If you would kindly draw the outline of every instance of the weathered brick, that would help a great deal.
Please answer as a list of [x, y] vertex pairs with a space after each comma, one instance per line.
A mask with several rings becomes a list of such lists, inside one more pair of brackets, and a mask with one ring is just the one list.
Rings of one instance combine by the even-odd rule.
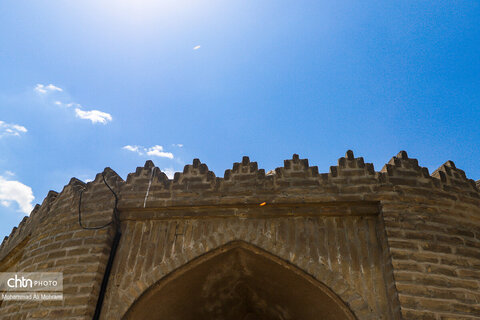
[[[253, 250], [262, 250], [284, 262], [288, 260], [290, 269], [306, 273], [333, 290], [333, 294], [348, 304], [358, 319], [436, 319], [478, 319], [480, 254], [480, 197], [477, 190], [460, 170], [449, 161], [432, 176], [405, 152], [400, 152], [379, 172], [349, 151], [328, 174], [318, 174], [318, 168], [309, 166], [308, 161], [295, 155], [272, 173], [267, 174], [246, 157], [226, 172], [224, 178], [217, 177], [197, 159], [171, 180], [150, 162], [129, 175], [126, 183], [110, 169], [105, 169], [106, 179], [119, 196], [122, 236], [105, 299], [104, 319], [118, 319], [149, 288], [154, 288], [165, 277], [185, 268], [234, 241], [240, 241]], [[65, 301], [59, 305], [52, 304], [46, 317], [80, 319], [91, 318], [108, 257], [113, 234], [113, 226], [98, 230], [83, 230], [78, 224], [79, 189], [84, 189], [81, 206], [84, 223], [90, 226], [104, 224], [112, 218], [114, 199], [99, 173], [94, 182], [86, 185], [73, 179], [60, 194], [52, 192], [0, 247], [0, 271], [16, 268], [23, 271], [62, 270], [65, 276]], [[8, 313], [18, 311], [22, 318], [37, 311], [38, 304], [9, 302], [0, 305], [0, 320], [12, 318]]]

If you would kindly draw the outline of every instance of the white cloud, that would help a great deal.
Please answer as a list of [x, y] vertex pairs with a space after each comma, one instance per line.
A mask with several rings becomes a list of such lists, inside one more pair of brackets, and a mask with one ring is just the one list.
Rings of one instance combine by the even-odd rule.
[[173, 148], [174, 147], [182, 148], [183, 146], [183, 144], [172, 144]]
[[45, 87], [45, 88], [52, 91], [57, 91], [61, 92], [64, 90], [51, 84], [50, 84]]
[[63, 90], [63, 89], [52, 84], [46, 85], [41, 84], [37, 84], [34, 89], [37, 93], [42, 94], [44, 94], [55, 91], [62, 92]]
[[167, 158], [172, 159], [174, 158], [173, 154], [169, 152], [165, 152], [163, 151], [163, 147], [159, 145], [155, 145], [147, 150], [147, 155], [154, 156], [163, 157]]
[[105, 124], [110, 121], [112, 121], [112, 116], [108, 113], [96, 110], [86, 111], [82, 110], [78, 108], [75, 108], [75, 112], [77, 117], [81, 119], [85, 119], [89, 120], [93, 123], [100, 123]]
[[33, 89], [38, 93], [44, 94], [48, 92], [46, 91], [48, 90], [44, 89], [44, 86], [40, 84], [36, 84], [38, 85]]
[[6, 207], [10, 206], [12, 202], [16, 202], [18, 205], [20, 211], [28, 215], [33, 209], [32, 201], [34, 200], [34, 196], [31, 188], [28, 186], [18, 181], [10, 180], [0, 175], [0, 204]]
[[193, 50], [197, 50], [202, 47], [200, 45], [196, 45], [198, 46], [193, 47]]
[[135, 146], [127, 145], [123, 147], [123, 149], [128, 150], [130, 151], [139, 153], [141, 156], [142, 154], [139, 149], [139, 146]]
[[[97, 110], [83, 110], [82, 105], [74, 102], [66, 103], [60, 100], [56, 100], [51, 102], [55, 105], [60, 107], [64, 107], [68, 108], [75, 107], [75, 114], [77, 118], [89, 120], [94, 124], [97, 123], [107, 124], [106, 123], [113, 120], [111, 114]], [[52, 84], [45, 85], [41, 84], [37, 84], [34, 89], [38, 94], [43, 95], [52, 92], [63, 92], [63, 89]]]
[[163, 146], [157, 145], [147, 148], [141, 146], [135, 145], [127, 145], [122, 148], [129, 151], [134, 152], [142, 156], [143, 155], [147, 154], [145, 155], [160, 157], [171, 159], [175, 158], [174, 157], [173, 153], [164, 151]]
[[79, 108], [83, 108], [82, 107], [80, 104], [74, 103], [64, 103], [60, 101], [58, 101], [58, 100], [53, 103], [56, 105], [60, 106], [69, 107], [67, 108], [74, 106]]
[[173, 179], [174, 178], [175, 170], [172, 168], [164, 168], [166, 169], [162, 170], [167, 176], [169, 179]]
[[20, 134], [25, 133], [28, 131], [25, 127], [15, 124], [10, 124], [3, 122], [5, 121], [0, 121], [0, 138], [4, 136], [10, 136], [8, 135], [15, 136], [20, 136]]

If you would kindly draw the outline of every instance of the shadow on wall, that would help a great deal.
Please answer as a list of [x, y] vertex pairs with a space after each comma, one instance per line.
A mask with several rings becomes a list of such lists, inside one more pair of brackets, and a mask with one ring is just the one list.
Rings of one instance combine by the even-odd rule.
[[183, 320], [218, 319], [247, 320], [332, 319], [356, 319], [343, 301], [323, 284], [292, 265], [262, 250], [241, 241], [235, 241], [198, 258], [177, 270], [151, 287], [130, 307], [124, 319], [174, 319]]

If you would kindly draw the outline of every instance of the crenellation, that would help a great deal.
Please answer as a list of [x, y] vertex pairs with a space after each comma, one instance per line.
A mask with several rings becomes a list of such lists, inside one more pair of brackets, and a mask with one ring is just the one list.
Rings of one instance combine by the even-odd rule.
[[250, 180], [256, 181], [254, 180], [265, 178], [265, 169], [258, 169], [258, 165], [257, 162], [250, 162], [249, 157], [245, 156], [242, 158], [242, 162], [238, 163], [238, 162], [234, 163], [232, 169], [225, 170], [224, 177], [223, 179], [226, 181], [236, 182], [244, 184]]
[[329, 173], [318, 175], [319, 187], [320, 185], [318, 192], [322, 194], [328, 194], [335, 198], [339, 196], [346, 199], [363, 199], [365, 193], [368, 194], [373, 193], [372, 187], [380, 184], [377, 174], [373, 169], [373, 164], [369, 163], [365, 163], [363, 157], [355, 158], [352, 151], [348, 150], [344, 157], [339, 158], [336, 166], [330, 166]]
[[[281, 167], [267, 173], [247, 156], [225, 171], [224, 177], [218, 177], [196, 158], [171, 180], [150, 160], [129, 174], [125, 182], [110, 167], [95, 176], [95, 180], [86, 184], [73, 177], [60, 193], [50, 191], [41, 205], [36, 205], [29, 218], [25, 217], [0, 246], [0, 271], [15, 269], [32, 271], [61, 270], [65, 273], [66, 301], [55, 311], [46, 313], [67, 317], [91, 318], [108, 257], [113, 231], [111, 222], [115, 199], [102, 177], [119, 197], [118, 209], [123, 234], [107, 291], [102, 319], [117, 319], [166, 276], [207, 256], [215, 250], [223, 250], [235, 242], [244, 243], [239, 247], [267, 252], [330, 288], [359, 319], [405, 319], [419, 317], [436, 319], [459, 318], [467, 312], [479, 312], [473, 303], [478, 302], [480, 255], [480, 195], [475, 182], [469, 178], [449, 160], [431, 175], [404, 151], [399, 152], [379, 171], [349, 150], [328, 173], [319, 173], [318, 168], [296, 154]], [[35, 304], [24, 303], [19, 309], [25, 317], [40, 313]], [[14, 303], [0, 304], [0, 320], [18, 306]], [[84, 230], [78, 224], [79, 203], [84, 226], [106, 226], [100, 230]]]
[[338, 167], [336, 166], [330, 166], [328, 176], [328, 178], [333, 178], [338, 177]]
[[284, 160], [284, 166], [275, 169], [275, 175], [274, 175], [276, 183], [282, 186], [295, 185], [299, 184], [293, 184], [293, 180], [294, 181], [304, 180], [305, 182], [309, 181], [317, 181], [318, 173], [318, 167], [316, 166], [311, 167], [309, 164], [308, 159], [300, 159], [299, 154], [293, 154], [292, 159]]
[[[16, 237], [20, 237], [23, 233], [23, 231], [25, 227], [26, 222], [28, 217], [25, 216], [20, 223], [19, 222], [18, 228], [14, 227], [11, 232], [9, 238]], [[1, 249], [1, 245], [0, 247]]]
[[13, 227], [10, 233], [10, 237], [9, 238], [11, 239], [15, 237], [15, 234], [18, 228], [17, 227]]
[[87, 188], [87, 184], [80, 180], [76, 178], [71, 178], [68, 184], [64, 186], [61, 192], [57, 194], [55, 201], [56, 202], [62, 202], [63, 197], [64, 198], [68, 198], [67, 199], [77, 194], [81, 191], [83, 191]]
[[428, 168], [424, 167], [420, 167], [417, 159], [409, 158], [405, 151], [400, 151], [397, 156], [392, 157], [390, 161], [382, 168], [381, 172], [387, 173], [388, 177], [416, 178], [430, 178]]
[[[24, 217], [19, 225], [17, 233], [17, 227], [13, 228], [9, 236], [6, 236], [0, 246], [0, 260], [9, 254], [8, 253], [30, 233], [32, 228], [32, 222], [34, 225], [36, 220], [43, 219], [44, 215], [47, 214], [52, 204], [55, 200], [58, 195], [58, 193], [54, 191], [50, 190], [41, 205], [37, 204], [35, 206], [31, 213], [30, 217]], [[37, 216], [37, 214], [39, 211], [46, 212]]]
[[[138, 167], [136, 171], [128, 175], [126, 184], [119, 192], [121, 203], [133, 205], [132, 199], [139, 199], [142, 193], [151, 204], [156, 203], [161, 205], [162, 201], [172, 198], [174, 194], [176, 199], [190, 196], [192, 192], [208, 192], [213, 198], [217, 192], [222, 194], [240, 192], [248, 189], [252, 191], [264, 193], [271, 192], [272, 188], [281, 189], [321, 186], [319, 192], [347, 193], [364, 192], [369, 193], [392, 189], [388, 185], [401, 185], [413, 187], [432, 188], [438, 187], [440, 183], [438, 179], [430, 177], [427, 168], [419, 167], [417, 159], [410, 159], [405, 151], [401, 151], [386, 164], [381, 172], [375, 172], [373, 164], [364, 162], [363, 157], [355, 158], [354, 153], [349, 149], [344, 156], [338, 160], [338, 165], [330, 167], [330, 172], [326, 174], [319, 174], [317, 166], [309, 166], [308, 159], [302, 159], [296, 154], [290, 159], [284, 161], [284, 165], [266, 174], [264, 169], [258, 169], [258, 163], [250, 161], [249, 157], [243, 157], [241, 162], [234, 163], [231, 169], [226, 170], [223, 178], [215, 177], [214, 173], [208, 170], [208, 166], [195, 159], [191, 165], [185, 165], [183, 172], [176, 172], [172, 181], [151, 162], [147, 161], [143, 167]], [[95, 181], [99, 182], [102, 175], [98, 174]], [[147, 189], [149, 193], [146, 197]]]
[[0, 250], [1, 249], [8, 239], [10, 237], [6, 236], [5, 236], [0, 246]]
[[452, 188], [457, 189], [461, 191], [478, 192], [478, 189], [475, 181], [467, 178], [465, 173], [463, 170], [456, 168], [456, 167], [453, 161], [449, 160], [442, 165], [436, 170], [432, 173], [432, 177], [439, 179], [444, 188], [448, 189]]
[[286, 170], [299, 171], [305, 171], [309, 169], [308, 159], [300, 159], [298, 154], [293, 154], [292, 159], [284, 160], [284, 167]]
[[342, 157], [338, 159], [338, 167], [344, 169], [348, 168], [351, 169], [355, 169], [364, 168], [365, 166], [364, 160], [363, 157], [355, 158], [352, 150], [348, 150], [345, 155], [345, 157]]
[[51, 206], [56, 199], [59, 193], [53, 190], [50, 190], [47, 194], [47, 195], [42, 203], [41, 208], [42, 206], [42, 208], [46, 206], [47, 207]]
[[188, 191], [192, 191], [213, 190], [216, 180], [215, 174], [211, 171], [208, 170], [208, 166], [200, 161], [199, 159], [194, 159], [192, 165], [186, 165], [182, 173], [176, 172], [174, 176], [172, 187], [172, 191], [181, 192], [181, 190]]
[[86, 183], [74, 177], [72, 177], [69, 182], [64, 188], [69, 186], [75, 189], [80, 189], [85, 188], [86, 184]]
[[382, 169], [379, 176], [381, 183], [388, 183], [399, 186], [403, 186], [432, 189], [433, 188], [438, 187], [438, 182], [429, 175], [428, 168], [419, 166], [417, 159], [409, 158], [405, 151], [401, 151], [386, 164]]
[[20, 223], [18, 227], [20, 230], [23, 228], [28, 218], [29, 217], [25, 216], [24, 217]]
[[127, 177], [126, 184], [129, 185], [137, 183], [141, 180], [146, 181], [144, 180], [150, 181], [154, 179], [158, 181], [163, 181], [164, 177], [168, 179], [164, 173], [160, 169], [154, 165], [153, 161], [147, 160], [143, 167], [137, 167], [135, 173], [129, 173]]
[[40, 204], [35, 204], [35, 205], [32, 211], [29, 216], [31, 218], [32, 218], [36, 215], [40, 208], [41, 207]]
[[97, 174], [92, 182], [88, 184], [93, 186], [98, 185], [104, 185], [103, 176], [107, 182], [111, 187], [115, 186], [118, 187], [118, 186], [123, 184], [125, 182], [124, 181], [115, 171], [108, 167], [106, 167], [103, 171], [103, 172]]

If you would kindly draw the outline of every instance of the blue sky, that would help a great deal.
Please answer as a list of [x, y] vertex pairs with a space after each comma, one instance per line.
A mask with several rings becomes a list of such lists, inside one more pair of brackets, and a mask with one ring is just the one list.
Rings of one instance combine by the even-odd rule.
[[401, 150], [406, 150], [431, 172], [448, 160], [452, 160], [474, 180], [480, 179], [480, 128], [480, 3], [476, 1], [155, 1], [24, 1], [0, 2], [0, 236], [8, 234], [36, 202], [41, 204], [49, 189], [60, 191], [72, 176], [87, 182], [108, 165], [124, 178], [149, 159], [170, 175], [197, 157], [219, 176], [246, 155], [268, 171], [281, 165], [296, 152], [325, 173], [349, 148], [379, 169]]

